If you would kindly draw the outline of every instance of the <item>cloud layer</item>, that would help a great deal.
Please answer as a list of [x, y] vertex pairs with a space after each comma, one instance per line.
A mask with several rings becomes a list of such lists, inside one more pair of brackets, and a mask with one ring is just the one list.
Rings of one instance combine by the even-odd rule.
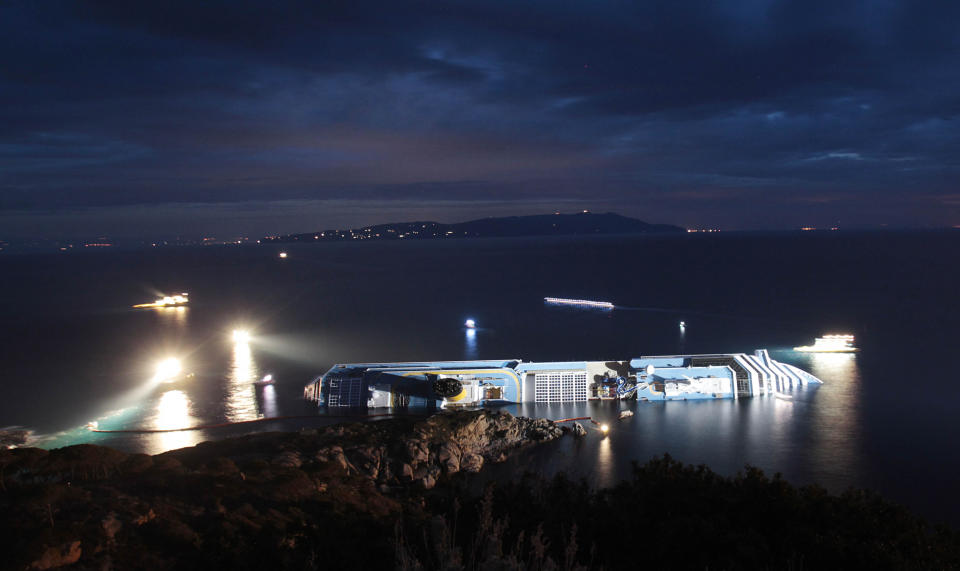
[[[181, 206], [304, 202], [315, 205], [316, 228], [336, 225], [339, 204], [362, 204], [366, 223], [393, 220], [397, 204], [412, 205], [423, 215], [548, 210], [551, 204], [613, 209], [658, 221], [732, 228], [789, 227], [804, 224], [960, 224], [957, 198], [960, 179], [960, 33], [960, 3], [735, 0], [726, 2], [367, 2], [289, 3], [238, 1], [99, 2], [14, 0], [0, 6], [0, 219], [83, 210], [96, 225], [96, 209], [134, 208], [159, 221]], [[245, 232], [282, 224], [282, 217], [254, 223], [241, 216], [235, 230]]]

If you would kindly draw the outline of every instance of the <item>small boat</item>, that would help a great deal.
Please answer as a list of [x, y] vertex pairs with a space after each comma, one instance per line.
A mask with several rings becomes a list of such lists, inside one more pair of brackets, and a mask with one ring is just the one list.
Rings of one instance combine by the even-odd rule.
[[629, 410], [624, 410], [619, 413], [618, 418], [618, 419], [622, 419], [632, 417], [634, 414], [634, 412]]
[[167, 296], [158, 299], [151, 303], [133, 305], [134, 308], [159, 308], [184, 306], [189, 302], [188, 293], [185, 292], [179, 295]]
[[794, 351], [807, 352], [817, 352], [848, 353], [860, 350], [854, 346], [854, 336], [847, 334], [826, 335], [815, 339], [814, 345], [810, 346], [802, 346], [794, 347]]
[[272, 374], [268, 374], [259, 380], [252, 383], [256, 386], [264, 386], [274, 384], [275, 380]]

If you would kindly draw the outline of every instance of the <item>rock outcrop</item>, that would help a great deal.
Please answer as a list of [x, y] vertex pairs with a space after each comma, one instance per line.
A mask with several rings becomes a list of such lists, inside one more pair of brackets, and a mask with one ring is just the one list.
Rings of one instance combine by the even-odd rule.
[[404, 512], [408, 518], [423, 502], [419, 495], [457, 473], [477, 473], [486, 463], [503, 461], [511, 451], [526, 444], [551, 440], [563, 435], [566, 430], [549, 421], [484, 410], [439, 414], [426, 418], [403, 418], [338, 425], [292, 433], [258, 433], [151, 456], [125, 453], [99, 446], [81, 445], [54, 450], [22, 449], [0, 450], [0, 535], [25, 538], [4, 555], [11, 568], [51, 569], [72, 564], [73, 568], [173, 568], [199, 565], [257, 567], [254, 553], [277, 553], [278, 566], [312, 567], [327, 541], [342, 547], [363, 537], [343, 537], [347, 528], [336, 522], [370, 519], [380, 525]]
[[415, 425], [409, 437], [399, 442], [385, 442], [376, 434], [382, 423], [355, 425], [344, 432], [336, 428], [337, 436], [349, 437], [346, 441], [319, 448], [314, 454], [315, 458], [334, 463], [349, 473], [356, 474], [386, 485], [417, 483], [427, 489], [433, 487], [439, 476], [462, 472], [477, 473], [487, 461], [503, 461], [509, 451], [528, 443], [552, 440], [564, 434], [565, 429], [548, 420], [516, 417], [509, 414], [486, 411], [474, 411], [436, 415]]

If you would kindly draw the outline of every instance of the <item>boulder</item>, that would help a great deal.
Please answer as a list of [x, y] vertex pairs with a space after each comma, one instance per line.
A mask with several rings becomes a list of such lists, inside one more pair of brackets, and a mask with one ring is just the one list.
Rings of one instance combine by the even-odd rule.
[[450, 474], [460, 471], [461, 467], [461, 459], [462, 453], [460, 447], [454, 442], [445, 442], [439, 447], [438, 454], [438, 460], [443, 468]]
[[349, 474], [356, 471], [347, 459], [341, 446], [335, 445], [320, 449], [316, 454], [317, 461], [326, 463], [328, 462], [332, 463]]
[[407, 458], [411, 464], [415, 464], [425, 462], [429, 460], [429, 449], [426, 443], [419, 439], [415, 439], [406, 441], [406, 448]]
[[38, 559], [34, 561], [30, 564], [30, 568], [41, 570], [52, 569], [61, 567], [75, 563], [79, 560], [82, 554], [81, 541], [78, 540], [56, 546], [47, 548]]
[[380, 472], [381, 462], [384, 450], [380, 447], [370, 446], [362, 446], [347, 450], [346, 455], [349, 462], [355, 467], [359, 474], [375, 480]]
[[484, 459], [482, 455], [474, 453], [468, 453], [470, 454], [465, 454], [460, 464], [460, 469], [468, 473], [478, 473], [482, 468], [484, 463]]

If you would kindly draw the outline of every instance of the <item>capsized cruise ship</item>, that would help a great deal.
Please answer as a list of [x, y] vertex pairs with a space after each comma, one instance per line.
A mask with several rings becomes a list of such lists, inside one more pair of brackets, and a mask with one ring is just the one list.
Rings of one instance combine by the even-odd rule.
[[647, 356], [621, 361], [526, 362], [518, 359], [495, 360], [337, 364], [326, 373], [310, 382], [304, 389], [304, 398], [329, 407], [354, 407], [387, 408], [427, 407], [447, 408], [498, 403], [540, 402], [551, 403], [625, 399], [653, 401], [707, 399], [737, 399], [771, 394], [805, 385], [823, 383], [820, 379], [794, 366], [771, 359], [767, 350], [761, 349], [753, 353]]

